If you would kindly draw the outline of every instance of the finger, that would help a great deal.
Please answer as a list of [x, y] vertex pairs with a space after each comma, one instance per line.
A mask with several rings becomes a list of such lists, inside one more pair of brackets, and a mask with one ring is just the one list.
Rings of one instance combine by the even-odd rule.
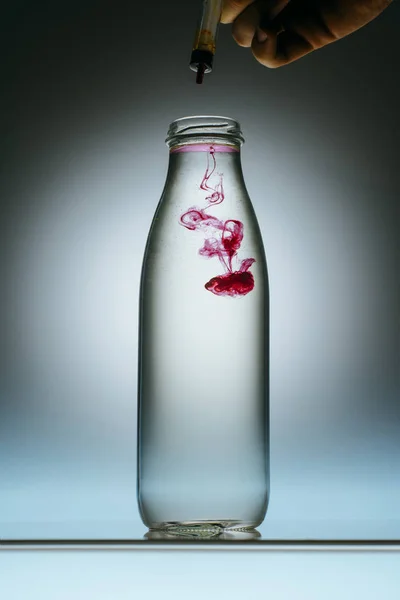
[[255, 57], [260, 63], [270, 68], [274, 68], [288, 64], [310, 53], [352, 33], [373, 19], [390, 4], [392, 0], [370, 0], [366, 2], [359, 0], [336, 0], [335, 4], [319, 2], [321, 0], [291, 0], [283, 10], [271, 21], [269, 15], [261, 12], [260, 29], [257, 30], [252, 42], [252, 50]]
[[[270, 19], [274, 18], [291, 0], [223, 0], [223, 6], [221, 20], [222, 23], [233, 23], [237, 17], [243, 13], [247, 8], [254, 4], [260, 9], [260, 13], [262, 12], [269, 15]], [[262, 8], [259, 8], [261, 4]]]
[[302, 57], [316, 49], [312, 44], [296, 32], [284, 31], [278, 34], [275, 32], [266, 33], [266, 38], [262, 36], [262, 32], [260, 30], [259, 39], [255, 36], [252, 42], [252, 51], [255, 58], [263, 65], [270, 68], [276, 68], [290, 63]]
[[258, 61], [265, 66], [275, 68], [289, 63], [303, 56], [336, 40], [337, 37], [328, 26], [319, 2], [314, 0], [291, 1], [274, 19], [269, 20], [269, 15], [261, 14], [260, 28], [252, 43], [253, 54]]
[[261, 18], [269, 23], [288, 4], [289, 0], [256, 0], [245, 9], [235, 20], [232, 27], [232, 34], [236, 42], [243, 47], [251, 47], [253, 38]]
[[251, 47], [252, 43], [260, 18], [259, 12], [254, 4], [251, 4], [247, 9], [236, 18], [232, 27], [232, 36], [239, 46], [246, 47]]
[[253, 3], [253, 0], [224, 0], [223, 3], [221, 22], [225, 24], [232, 23], [249, 5]]

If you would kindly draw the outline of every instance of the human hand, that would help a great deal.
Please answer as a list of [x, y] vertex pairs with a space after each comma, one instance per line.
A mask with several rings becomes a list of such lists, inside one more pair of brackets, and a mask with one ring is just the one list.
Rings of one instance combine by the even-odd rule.
[[251, 47], [254, 56], [262, 64], [270, 68], [276, 68], [292, 62], [315, 50], [340, 39], [362, 27], [374, 19], [390, 4], [392, 0], [224, 0], [221, 23], [232, 23], [232, 33], [235, 40], [241, 47]]

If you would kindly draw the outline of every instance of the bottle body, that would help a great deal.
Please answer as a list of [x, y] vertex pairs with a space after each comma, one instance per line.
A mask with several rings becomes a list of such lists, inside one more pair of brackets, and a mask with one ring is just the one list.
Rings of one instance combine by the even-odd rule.
[[264, 520], [269, 496], [268, 389], [268, 279], [262, 240], [252, 206], [243, 182], [239, 149], [216, 143], [210, 141], [181, 146], [171, 151], [167, 182], [150, 231], [143, 263], [140, 297], [138, 451], [138, 501], [142, 520], [150, 528], [165, 528], [178, 525], [216, 525], [224, 528], [255, 527]]

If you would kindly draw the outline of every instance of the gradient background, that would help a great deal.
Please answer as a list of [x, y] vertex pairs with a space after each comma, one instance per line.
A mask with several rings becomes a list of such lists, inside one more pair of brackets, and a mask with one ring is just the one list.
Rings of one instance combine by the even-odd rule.
[[199, 87], [187, 66], [200, 2], [184, 1], [145, 3], [93, 0], [18, 2], [2, 9], [0, 40], [2, 49], [0, 228], [0, 537], [133, 537], [145, 534], [136, 508], [136, 384], [138, 295], [141, 261], [149, 226], [164, 183], [168, 159], [164, 138], [171, 119], [194, 114], [223, 114], [240, 120], [244, 133], [243, 170], [263, 233], [271, 282], [271, 501], [268, 516], [260, 530], [265, 537], [400, 537], [399, 214], [399, 48], [400, 5], [394, 2], [385, 13], [362, 30], [285, 68], [271, 71], [261, 66], [232, 40], [229, 27], [221, 27], [214, 73]]

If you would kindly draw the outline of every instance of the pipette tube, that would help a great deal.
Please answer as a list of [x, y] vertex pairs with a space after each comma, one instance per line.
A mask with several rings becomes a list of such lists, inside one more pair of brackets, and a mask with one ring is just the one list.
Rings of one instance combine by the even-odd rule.
[[223, 0], [203, 0], [202, 11], [193, 46], [190, 63], [190, 68], [197, 73], [196, 83], [202, 83], [203, 79], [205, 73], [210, 73], [213, 68], [213, 63], [216, 47], [216, 39], [222, 11], [222, 6]]

